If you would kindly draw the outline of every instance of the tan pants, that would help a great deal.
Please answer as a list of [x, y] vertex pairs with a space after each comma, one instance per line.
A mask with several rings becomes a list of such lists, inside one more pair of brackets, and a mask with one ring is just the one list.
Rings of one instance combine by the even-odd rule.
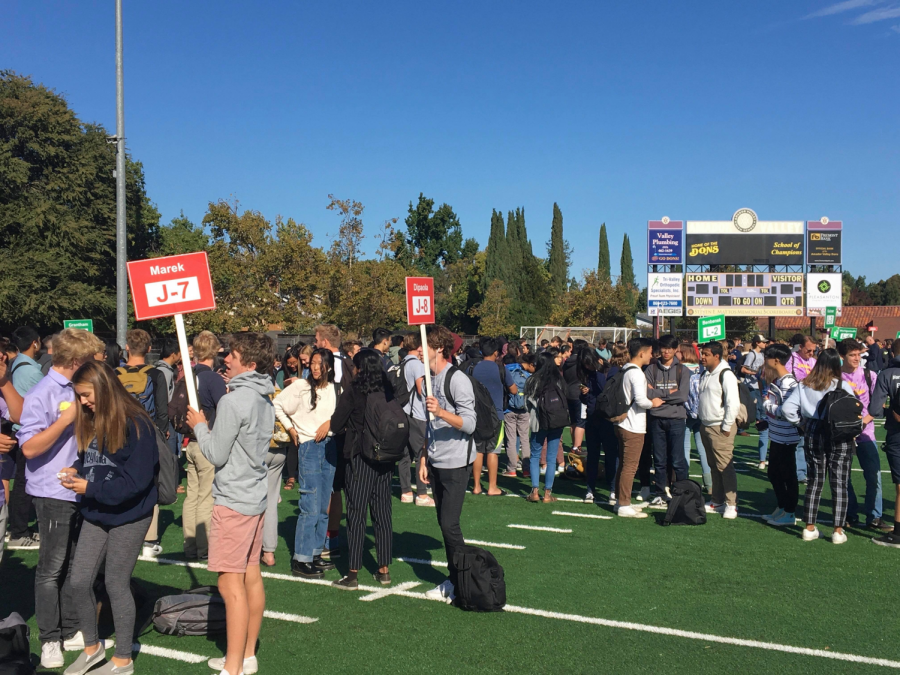
[[182, 522], [184, 542], [184, 553], [189, 558], [204, 558], [208, 556], [208, 540], [211, 524], [213, 504], [212, 490], [215, 468], [202, 454], [196, 441], [190, 441], [185, 450], [186, 460], [187, 485], [182, 515]]
[[150, 525], [147, 533], [145, 536], [145, 542], [157, 542], [159, 538], [158, 529], [159, 505], [154, 505], [153, 513]]
[[627, 506], [631, 504], [631, 495], [634, 478], [638, 469], [643, 447], [645, 434], [634, 433], [616, 426], [615, 433], [619, 443], [619, 464], [615, 483], [616, 487], [616, 497], [620, 506]]
[[701, 438], [706, 454], [712, 477], [712, 501], [717, 504], [737, 505], [737, 480], [734, 462], [734, 447], [736, 427], [733, 427], [729, 433], [725, 434], [718, 425], [710, 426], [701, 425], [700, 430]]

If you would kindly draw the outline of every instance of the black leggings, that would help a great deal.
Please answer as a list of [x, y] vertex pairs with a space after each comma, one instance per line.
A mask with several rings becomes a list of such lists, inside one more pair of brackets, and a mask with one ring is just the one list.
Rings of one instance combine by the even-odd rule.
[[775, 442], [770, 442], [768, 467], [767, 474], [775, 492], [777, 505], [790, 515], [794, 515], [798, 504], [798, 483], [796, 471], [796, 444], [787, 445]]
[[286, 480], [292, 478], [297, 482], [299, 479], [299, 465], [298, 446], [292, 442], [289, 442], [286, 447], [287, 448], [286, 452], [284, 478]]

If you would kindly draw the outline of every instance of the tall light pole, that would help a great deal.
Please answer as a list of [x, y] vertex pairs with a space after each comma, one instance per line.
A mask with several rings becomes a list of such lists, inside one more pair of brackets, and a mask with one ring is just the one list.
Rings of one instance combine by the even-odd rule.
[[117, 292], [116, 313], [116, 341], [123, 348], [126, 343], [127, 321], [127, 274], [126, 270], [127, 252], [126, 208], [126, 176], [124, 114], [124, 79], [123, 54], [122, 0], [116, 0], [116, 139], [117, 143], [116, 166], [116, 288]]

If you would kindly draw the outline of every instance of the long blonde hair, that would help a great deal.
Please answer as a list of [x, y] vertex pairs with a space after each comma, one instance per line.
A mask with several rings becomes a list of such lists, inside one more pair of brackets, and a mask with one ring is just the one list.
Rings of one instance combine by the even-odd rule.
[[128, 419], [134, 421], [136, 433], [140, 436], [139, 420], [143, 420], [152, 426], [152, 421], [140, 403], [123, 386], [114, 372], [105, 362], [87, 361], [74, 374], [72, 380], [73, 386], [81, 385], [92, 386], [94, 393], [94, 412], [86, 406], [81, 405], [80, 397], [76, 395], [76, 404], [79, 408], [75, 421], [75, 436], [79, 452], [84, 452], [96, 437], [98, 451], [106, 450], [112, 454], [125, 445]]

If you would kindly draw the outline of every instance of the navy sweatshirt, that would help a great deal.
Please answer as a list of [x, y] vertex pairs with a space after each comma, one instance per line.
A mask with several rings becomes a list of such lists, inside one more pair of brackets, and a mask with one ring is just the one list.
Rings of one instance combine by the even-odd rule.
[[95, 439], [84, 453], [80, 453], [73, 466], [88, 482], [87, 489], [80, 501], [80, 512], [85, 519], [94, 524], [105, 526], [118, 526], [139, 520], [152, 514], [158, 499], [155, 477], [158, 471], [159, 459], [155, 427], [147, 420], [137, 420], [140, 430], [139, 438], [134, 420], [128, 420], [125, 446], [114, 453], [106, 449], [98, 453]]
[[593, 372], [589, 379], [588, 385], [589, 392], [580, 394], [580, 401], [587, 407], [587, 415], [589, 418], [593, 415], [597, 399], [603, 391], [608, 377], [603, 373], [597, 372]]

